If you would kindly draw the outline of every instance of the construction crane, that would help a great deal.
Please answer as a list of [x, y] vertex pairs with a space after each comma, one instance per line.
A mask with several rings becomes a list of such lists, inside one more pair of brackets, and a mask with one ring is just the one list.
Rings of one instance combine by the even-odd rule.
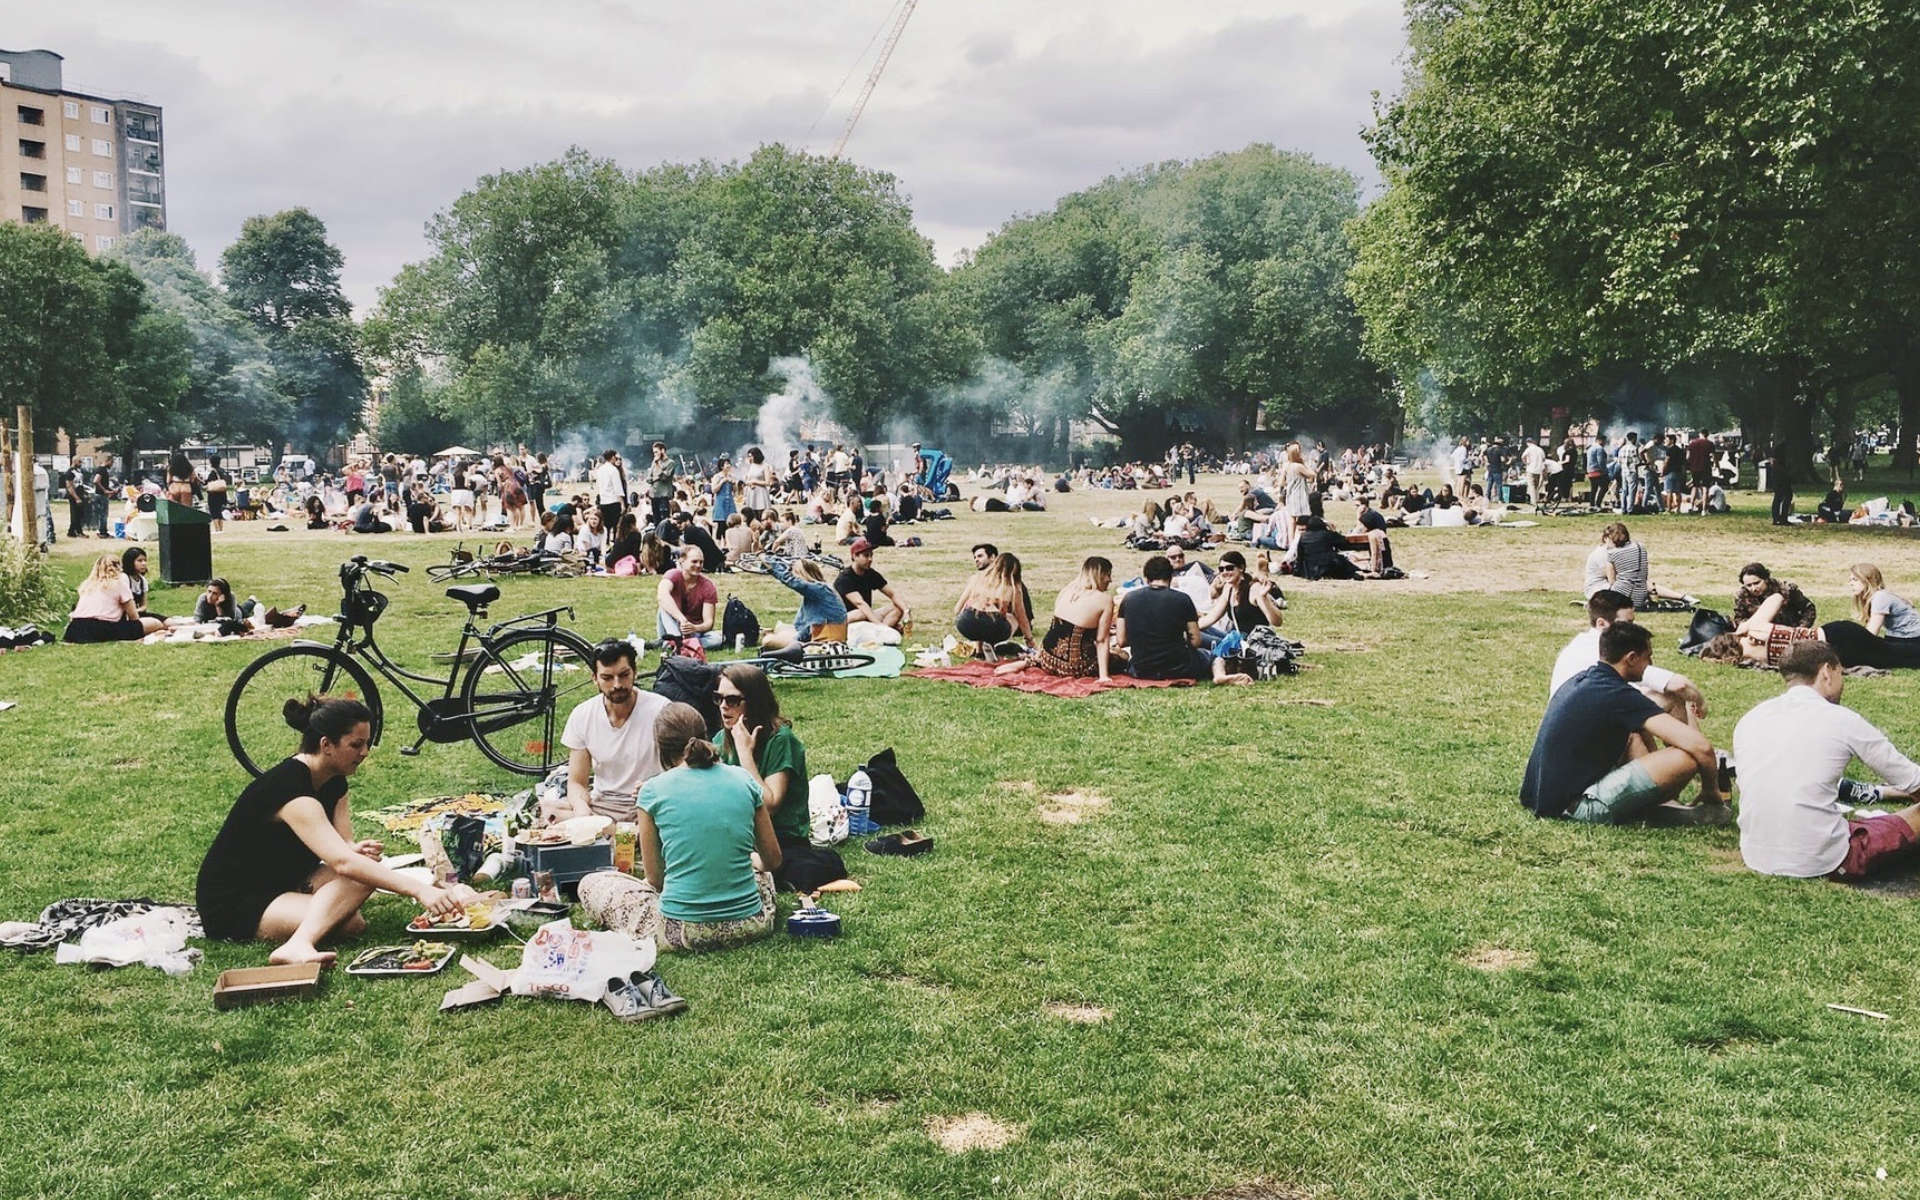
[[907, 0], [890, 30], [873, 67], [854, 103], [846, 123], [830, 157], [838, 160], [848, 142], [889, 60], [901, 37], [905, 27], [917, 4], [917, 0]]

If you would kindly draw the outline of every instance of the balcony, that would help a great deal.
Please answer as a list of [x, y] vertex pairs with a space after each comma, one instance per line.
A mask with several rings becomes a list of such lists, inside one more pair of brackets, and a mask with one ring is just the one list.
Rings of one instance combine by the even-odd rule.
[[156, 175], [162, 172], [162, 157], [158, 146], [129, 143], [125, 148], [125, 166], [129, 172], [143, 172]]
[[39, 126], [44, 124], [44, 110], [23, 105], [16, 108], [19, 124]]
[[22, 173], [20, 177], [22, 190], [32, 192], [46, 192], [47, 176], [38, 174]]
[[45, 143], [41, 141], [34, 141], [22, 139], [18, 142], [20, 155], [25, 158], [36, 159], [45, 159]]

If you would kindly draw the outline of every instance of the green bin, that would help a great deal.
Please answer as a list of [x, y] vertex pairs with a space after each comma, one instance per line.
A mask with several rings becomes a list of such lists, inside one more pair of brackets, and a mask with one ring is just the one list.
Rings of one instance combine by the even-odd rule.
[[212, 578], [211, 551], [211, 518], [206, 512], [162, 498], [156, 498], [156, 505], [161, 579], [168, 584], [203, 583]]

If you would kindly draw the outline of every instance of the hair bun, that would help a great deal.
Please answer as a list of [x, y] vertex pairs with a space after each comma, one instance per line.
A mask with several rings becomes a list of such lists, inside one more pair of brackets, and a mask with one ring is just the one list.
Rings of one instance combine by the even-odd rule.
[[305, 733], [316, 702], [310, 698], [306, 700], [294, 698], [286, 701], [283, 707], [283, 717], [287, 725], [297, 732]]
[[697, 739], [688, 743], [685, 752], [685, 763], [690, 767], [698, 769], [709, 767], [718, 762], [718, 752], [711, 742]]

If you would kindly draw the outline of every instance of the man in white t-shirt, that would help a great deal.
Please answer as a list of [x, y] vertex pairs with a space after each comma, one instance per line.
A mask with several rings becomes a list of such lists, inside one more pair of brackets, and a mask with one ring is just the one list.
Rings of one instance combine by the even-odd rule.
[[593, 477], [596, 504], [600, 511], [603, 527], [608, 530], [616, 529], [627, 499], [627, 482], [617, 451], [610, 449], [604, 452], [601, 462], [594, 468]]
[[[1732, 744], [1742, 783], [1739, 822], [1743, 860], [1755, 872], [1792, 877], [1859, 879], [1911, 854], [1920, 843], [1920, 804], [1892, 813], [1873, 813], [1851, 820], [1844, 808], [1893, 800], [1912, 801], [1920, 791], [1920, 767], [1899, 752], [1883, 734], [1859, 714], [1840, 703], [1846, 684], [1839, 656], [1824, 642], [1810, 641], [1790, 647], [1779, 666], [1787, 691], [1754, 707], [1736, 726]], [[1887, 781], [1881, 788], [1844, 779], [1843, 772], [1856, 757]]]
[[670, 704], [666, 698], [635, 686], [636, 653], [631, 643], [611, 640], [595, 647], [591, 658], [598, 695], [579, 704], [568, 717], [561, 740], [570, 751], [567, 793], [573, 816], [601, 815], [620, 821], [633, 819], [638, 791], [647, 780], [661, 773], [654, 728], [656, 716]]
[[[1615, 622], [1631, 622], [1635, 615], [1630, 601], [1625, 594], [1602, 588], [1587, 600], [1588, 630], [1572, 639], [1557, 657], [1550, 679], [1549, 698], [1568, 681], [1600, 660], [1599, 641], [1601, 632]], [[1684, 675], [1649, 664], [1637, 686], [1640, 691], [1665, 709], [1668, 714], [1694, 725], [1706, 712], [1706, 703], [1700, 690]]]
[[1545, 498], [1546, 469], [1547, 457], [1545, 450], [1532, 438], [1525, 442], [1521, 452], [1521, 463], [1528, 489], [1529, 502], [1537, 507], [1543, 503]]

